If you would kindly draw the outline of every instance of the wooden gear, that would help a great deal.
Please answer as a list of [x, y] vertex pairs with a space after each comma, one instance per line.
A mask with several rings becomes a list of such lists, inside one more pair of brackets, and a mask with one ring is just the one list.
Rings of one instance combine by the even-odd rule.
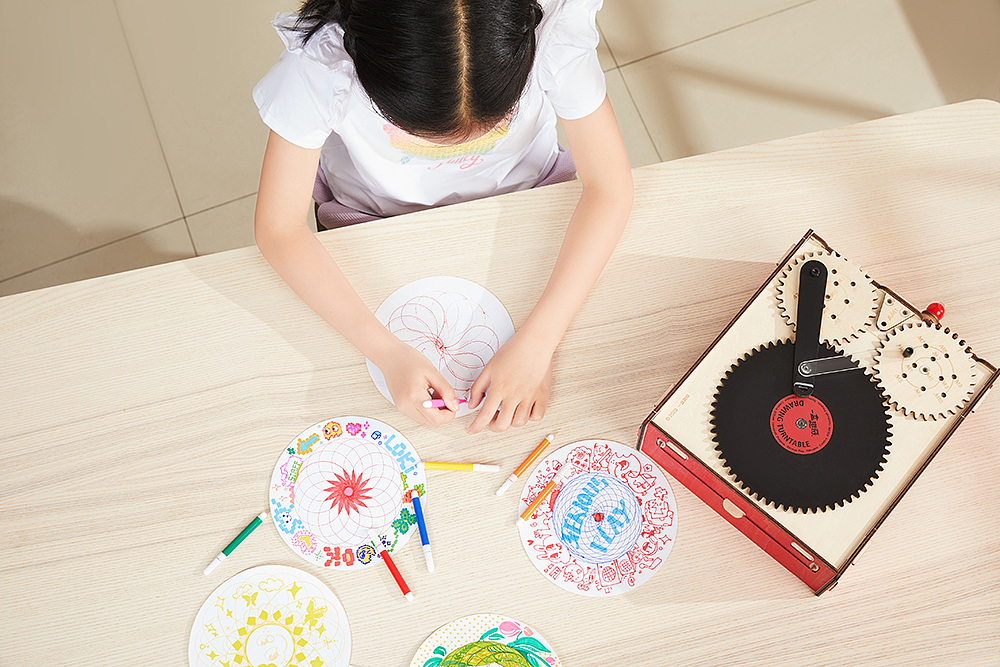
[[921, 321], [905, 323], [892, 331], [876, 353], [874, 370], [893, 407], [913, 417], [926, 420], [938, 420], [957, 413], [971, 398], [978, 373], [975, 360], [969, 347], [947, 328]]
[[824, 262], [829, 272], [826, 289], [822, 331], [823, 341], [838, 344], [859, 336], [875, 317], [877, 300], [875, 288], [870, 278], [855, 265], [837, 253], [824, 251], [803, 253], [787, 264], [778, 281], [778, 301], [783, 316], [794, 328], [799, 284], [799, 268], [807, 261], [814, 260]]

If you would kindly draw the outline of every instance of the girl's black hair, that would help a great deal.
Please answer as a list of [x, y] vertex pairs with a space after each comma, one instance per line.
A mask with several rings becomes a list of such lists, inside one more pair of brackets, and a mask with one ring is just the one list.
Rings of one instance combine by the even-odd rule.
[[303, 0], [296, 26], [308, 42], [325, 24], [338, 23], [344, 30], [344, 46], [353, 60], [360, 83], [381, 114], [393, 124], [416, 136], [462, 138], [491, 128], [514, 109], [527, 82], [535, 54], [535, 28], [543, 14], [536, 0]]

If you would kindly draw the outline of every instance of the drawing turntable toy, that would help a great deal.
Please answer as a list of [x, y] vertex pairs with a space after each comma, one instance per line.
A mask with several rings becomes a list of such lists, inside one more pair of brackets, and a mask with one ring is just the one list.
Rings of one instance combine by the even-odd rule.
[[360, 569], [376, 564], [380, 558], [370, 540], [380, 538], [390, 554], [401, 547], [413, 533], [416, 519], [412, 503], [412, 493], [415, 489], [422, 497], [426, 495], [425, 477], [418, 455], [404, 436], [387, 424], [363, 417], [344, 416], [317, 423], [294, 438], [280, 455], [272, 474], [269, 494], [272, 515], [282, 539], [300, 556], [309, 562], [329, 568]]
[[945, 308], [934, 303], [923, 312], [872, 279], [810, 231], [785, 257], [768, 280], [644, 422], [639, 432], [639, 448], [819, 595], [834, 585], [914, 481], [999, 375], [994, 366], [975, 356], [964, 340], [939, 323]]

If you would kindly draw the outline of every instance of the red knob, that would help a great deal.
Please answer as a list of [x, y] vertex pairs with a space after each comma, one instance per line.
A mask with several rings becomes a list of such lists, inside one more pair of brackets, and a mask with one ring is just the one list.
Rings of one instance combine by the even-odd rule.
[[942, 304], [935, 302], [930, 304], [929, 304], [923, 312], [924, 315], [930, 315], [937, 324], [944, 317], [945, 309]]

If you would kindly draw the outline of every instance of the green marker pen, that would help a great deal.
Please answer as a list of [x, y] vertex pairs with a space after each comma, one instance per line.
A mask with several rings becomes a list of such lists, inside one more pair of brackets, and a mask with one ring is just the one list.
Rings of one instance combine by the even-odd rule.
[[265, 520], [267, 516], [267, 512], [263, 512], [253, 519], [214, 559], [204, 571], [203, 574], [207, 575], [220, 563], [227, 558], [236, 547]]

